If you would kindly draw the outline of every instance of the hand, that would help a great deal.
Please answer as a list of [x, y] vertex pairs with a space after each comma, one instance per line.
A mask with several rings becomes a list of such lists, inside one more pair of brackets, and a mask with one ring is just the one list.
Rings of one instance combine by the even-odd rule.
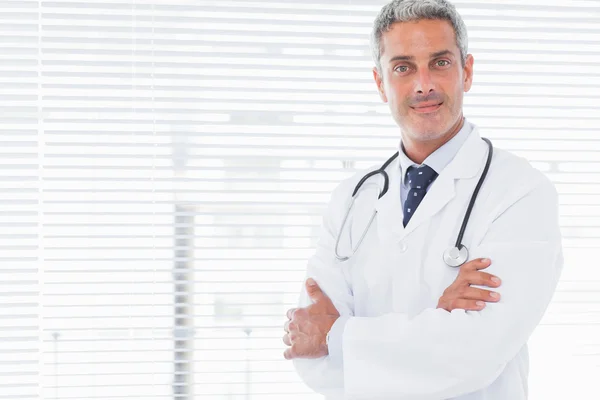
[[326, 336], [334, 322], [341, 316], [331, 301], [321, 290], [315, 281], [311, 277], [306, 282], [306, 289], [313, 304], [307, 307], [291, 309], [287, 311], [287, 316], [288, 320], [283, 327], [286, 332], [283, 338], [284, 343], [290, 347], [285, 350], [284, 354], [284, 358], [288, 359], [301, 358], [318, 358], [328, 354], [328, 349], [326, 343]]
[[500, 279], [488, 273], [478, 271], [489, 267], [492, 262], [488, 259], [476, 259], [461, 265], [459, 274], [453, 283], [444, 292], [442, 296], [439, 300], [437, 308], [442, 308], [449, 312], [454, 309], [475, 310], [473, 311], [482, 310], [485, 306], [485, 302], [496, 302], [500, 300], [500, 294], [492, 291], [472, 287], [469, 285], [476, 285], [492, 287], [496, 287], [500, 286]]

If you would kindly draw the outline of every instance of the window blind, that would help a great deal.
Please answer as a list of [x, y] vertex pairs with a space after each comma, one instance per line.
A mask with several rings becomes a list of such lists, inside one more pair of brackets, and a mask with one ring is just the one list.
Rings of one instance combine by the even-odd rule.
[[[340, 180], [389, 156], [400, 136], [372, 81], [368, 37], [373, 19], [384, 2], [363, 0], [291, 1], [130, 1], [5, 1], [0, 2], [0, 89], [2, 94], [0, 204], [0, 290], [2, 313], [0, 337], [0, 398], [89, 399], [320, 399], [299, 381], [290, 363], [282, 359], [284, 311], [295, 305], [308, 259], [318, 236], [321, 215], [331, 190]], [[595, 378], [600, 371], [600, 273], [595, 261], [600, 255], [600, 150], [597, 64], [600, 59], [600, 4], [596, 1], [455, 1], [469, 28], [470, 51], [475, 57], [475, 85], [465, 98], [465, 113], [495, 145], [525, 157], [551, 178], [559, 190], [566, 263], [562, 279], [550, 309], [531, 339], [530, 399], [561, 397], [596, 400]]]
[[38, 121], [39, 101], [38, 81], [39, 73], [38, 46], [38, 29], [39, 25], [37, 4], [32, 2], [20, 5], [0, 2], [0, 399], [36, 399], [38, 395], [39, 351], [39, 303], [38, 258], [41, 240], [39, 228], [40, 216], [40, 183], [38, 171], [40, 166], [39, 153], [41, 136]]

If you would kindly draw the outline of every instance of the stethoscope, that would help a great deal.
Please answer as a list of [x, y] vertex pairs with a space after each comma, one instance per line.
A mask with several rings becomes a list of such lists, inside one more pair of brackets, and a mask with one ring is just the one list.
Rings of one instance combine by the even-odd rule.
[[[446, 264], [451, 267], [459, 267], [467, 261], [469, 254], [467, 247], [461, 243], [473, 207], [479, 191], [487, 175], [491, 163], [493, 152], [493, 146], [490, 140], [486, 138], [482, 138], [488, 145], [488, 153], [485, 167], [471, 197], [458, 237], [454, 246], [446, 250], [443, 255], [443, 259]], [[354, 204], [357, 194], [363, 184], [370, 178], [378, 174], [382, 174], [384, 178], [384, 185], [378, 197], [378, 200], [387, 193], [389, 185], [389, 178], [385, 170], [398, 156], [400, 152], [397, 152], [392, 156], [378, 169], [370, 172], [363, 177], [358, 183], [353, 191], [350, 205], [349, 205], [337, 237], [334, 251], [336, 258], [340, 261], [346, 261], [356, 253], [367, 233], [378, 211], [374, 211], [355, 248], [353, 248], [350, 256], [340, 256], [338, 252], [338, 248], [342, 233]]]

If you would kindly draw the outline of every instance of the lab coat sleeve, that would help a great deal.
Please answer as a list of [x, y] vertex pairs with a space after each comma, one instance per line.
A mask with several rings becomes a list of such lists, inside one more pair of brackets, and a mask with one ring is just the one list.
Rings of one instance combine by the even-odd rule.
[[555, 290], [562, 268], [562, 253], [558, 219], [557, 193], [553, 185], [543, 177], [534, 189], [524, 190], [521, 195], [497, 212], [477, 248], [472, 250], [470, 259], [488, 256], [493, 262], [485, 271], [500, 277], [503, 284], [494, 290], [502, 294], [499, 303], [488, 303], [482, 311], [427, 309], [412, 318], [400, 313], [391, 313], [376, 317], [351, 317], [344, 328], [343, 341], [346, 399], [442, 400], [470, 393], [487, 387], [500, 375], [506, 364], [516, 356], [542, 318]]
[[335, 322], [332, 326], [329, 333], [328, 351], [332, 362], [337, 363], [342, 363], [343, 359], [342, 338], [346, 323], [349, 318], [348, 316], [340, 316]]
[[[345, 180], [332, 193], [330, 201], [323, 217], [321, 234], [316, 246], [316, 251], [308, 261], [306, 274], [305, 278], [312, 277], [330, 299], [342, 317], [354, 315], [353, 297], [351, 287], [343, 265], [335, 258], [334, 251], [335, 241], [351, 195], [350, 182]], [[317, 359], [294, 359], [293, 364], [298, 374], [304, 383], [314, 391], [331, 398], [343, 398], [344, 382], [343, 366], [340, 358], [334, 360], [330, 355]], [[303, 281], [298, 306], [305, 307], [312, 303], [308, 296]]]

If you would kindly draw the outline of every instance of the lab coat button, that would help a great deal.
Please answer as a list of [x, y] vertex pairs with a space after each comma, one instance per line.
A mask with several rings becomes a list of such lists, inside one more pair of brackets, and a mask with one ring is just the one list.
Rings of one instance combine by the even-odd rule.
[[407, 250], [407, 246], [405, 242], [403, 241], [402, 240], [399, 244], [399, 251], [403, 253]]

